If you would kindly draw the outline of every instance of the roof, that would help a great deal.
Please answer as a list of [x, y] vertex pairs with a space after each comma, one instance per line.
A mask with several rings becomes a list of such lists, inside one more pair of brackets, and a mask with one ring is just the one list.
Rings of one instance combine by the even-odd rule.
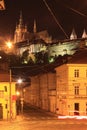
[[87, 49], [84, 49], [77, 51], [68, 62], [68, 64], [87, 64]]
[[[10, 73], [6, 71], [0, 70], [0, 82], [10, 82]], [[12, 80], [13, 82], [13, 77]]]
[[19, 48], [28, 46], [32, 44], [36, 44], [41, 43], [39, 44], [47, 45], [47, 44], [43, 39], [39, 38], [34, 38], [29, 41], [27, 40], [20, 42], [14, 44], [18, 47], [19, 47]]

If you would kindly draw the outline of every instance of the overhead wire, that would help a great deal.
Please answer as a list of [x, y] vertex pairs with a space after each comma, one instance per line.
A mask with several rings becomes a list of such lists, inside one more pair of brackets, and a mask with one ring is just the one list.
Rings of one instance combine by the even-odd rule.
[[68, 38], [69, 38], [65, 31], [64, 31], [63, 27], [62, 27], [57, 19], [49, 6], [46, 1], [47, 0], [43, 0], [43, 1], [45, 4], [47, 8], [53, 17], [56, 23], [62, 31], [68, 40]]
[[[63, 6], [67, 8], [80, 15], [87, 18], [87, 15], [86, 15], [83, 13], [79, 11], [74, 8], [71, 7], [63, 2], [60, 1]], [[57, 1], [55, 0], [54, 0], [55, 2]]]
[[87, 15], [86, 15], [79, 11], [75, 9], [70, 7], [67, 5], [63, 3], [63, 5], [67, 7], [67, 8], [80, 15], [87, 18]]

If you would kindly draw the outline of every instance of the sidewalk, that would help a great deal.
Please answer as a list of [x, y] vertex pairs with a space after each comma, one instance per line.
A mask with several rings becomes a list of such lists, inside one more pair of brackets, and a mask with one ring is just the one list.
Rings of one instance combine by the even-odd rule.
[[6, 123], [19, 122], [24, 120], [26, 116], [27, 113], [25, 112], [28, 111], [30, 109], [32, 109], [42, 113], [45, 115], [45, 114], [49, 116], [49, 115], [55, 118], [58, 118], [58, 115], [54, 113], [44, 110], [32, 105], [33, 106], [29, 105], [26, 105], [24, 109], [24, 114], [23, 115], [21, 114], [17, 115], [15, 119], [1, 120], [0, 119], [0, 124], [5, 124], [3, 123], [7, 124]]
[[35, 109], [39, 111], [53, 116], [58, 117], [58, 114], [52, 112], [42, 109], [41, 109], [36, 106], [32, 106], [34, 105], [27, 104], [26, 106], [30, 108]]
[[12, 119], [0, 120], [0, 125], [3, 124], [9, 124], [13, 122], [16, 122], [23, 121], [23, 116], [21, 115], [17, 115], [15, 119]]

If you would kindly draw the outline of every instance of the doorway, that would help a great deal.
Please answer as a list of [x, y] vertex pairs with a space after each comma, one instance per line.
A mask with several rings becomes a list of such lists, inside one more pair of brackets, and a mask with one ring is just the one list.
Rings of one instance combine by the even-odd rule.
[[79, 103], [75, 103], [74, 106], [74, 115], [79, 115]]
[[1, 103], [0, 106], [0, 119], [3, 119], [3, 108]]

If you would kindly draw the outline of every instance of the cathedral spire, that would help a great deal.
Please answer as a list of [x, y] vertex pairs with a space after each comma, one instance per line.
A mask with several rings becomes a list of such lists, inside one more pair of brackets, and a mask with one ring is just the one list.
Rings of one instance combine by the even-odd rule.
[[22, 11], [20, 11], [20, 15], [19, 22], [19, 26], [22, 27], [23, 23]]
[[35, 34], [37, 31], [36, 24], [36, 20], [34, 20], [34, 24], [33, 31]]
[[82, 38], [87, 38], [87, 34], [85, 28], [83, 31]]
[[77, 37], [74, 27], [70, 36], [70, 40], [77, 39]]

